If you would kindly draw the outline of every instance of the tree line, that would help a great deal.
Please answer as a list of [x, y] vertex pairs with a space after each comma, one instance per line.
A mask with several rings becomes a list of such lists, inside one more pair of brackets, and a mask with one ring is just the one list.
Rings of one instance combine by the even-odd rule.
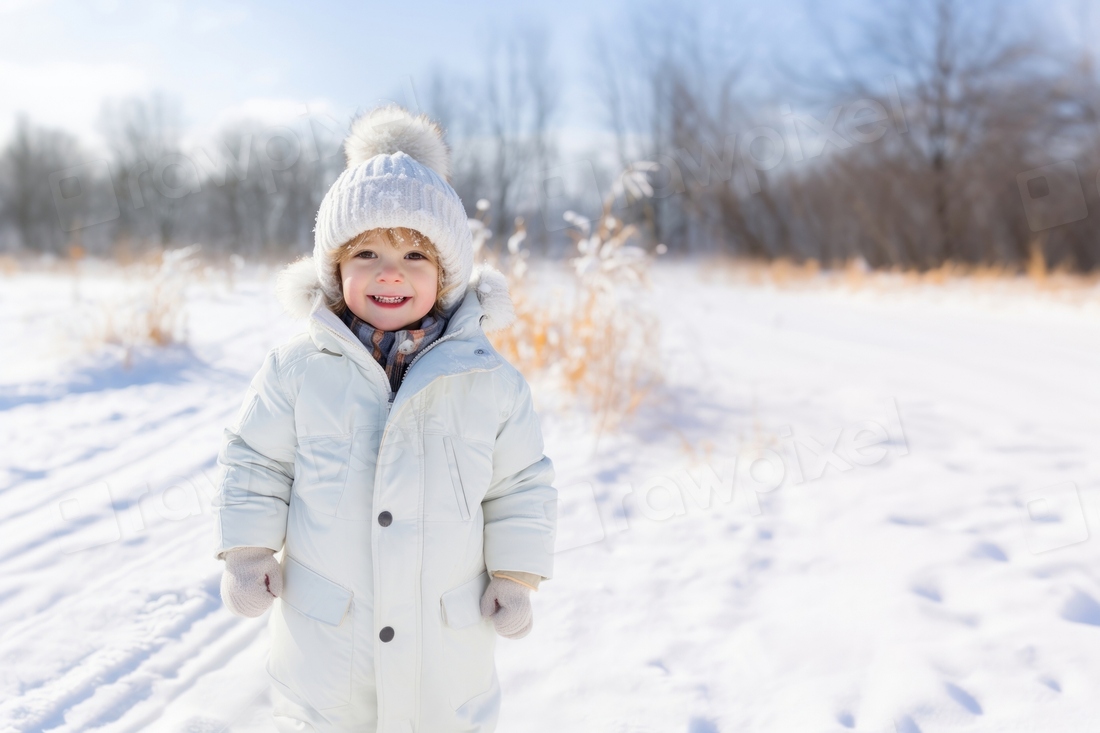
[[[441, 121], [454, 154], [453, 184], [474, 215], [488, 215], [497, 249], [520, 226], [533, 250], [558, 256], [572, 247], [562, 215], [568, 208], [593, 215], [614, 178], [634, 166], [646, 169], [654, 195], [622, 200], [614, 215], [641, 225], [650, 247], [663, 242], [673, 254], [718, 253], [763, 259], [816, 260], [828, 266], [859, 260], [871, 267], [933, 268], [951, 262], [1023, 267], [1038, 254], [1047, 263], [1083, 272], [1100, 268], [1100, 219], [1089, 214], [1100, 206], [1100, 86], [1094, 61], [1085, 48], [1036, 31], [1026, 5], [1007, 6], [985, 0], [913, 0], [875, 3], [861, 16], [815, 17], [810, 3], [805, 10], [818, 55], [774, 54], [772, 76], [761, 77], [728, 28], [691, 5], [634, 5], [613, 23], [591, 31], [583, 78], [567, 89], [552, 38], [538, 26], [519, 27], [484, 40], [482, 68], [466, 75], [441, 68], [391, 98]], [[310, 249], [316, 207], [345, 164], [340, 144], [349, 122], [304, 110], [298, 119], [279, 126], [240, 121], [203, 144], [185, 146], [179, 105], [164, 94], [105, 103], [98, 125], [108, 150], [93, 153], [74, 137], [21, 116], [0, 154], [0, 250], [67, 254], [72, 247], [106, 255], [198, 242], [209, 252], [282, 259]], [[598, 125], [586, 149], [563, 133], [565, 93], [585, 94], [584, 112]]]

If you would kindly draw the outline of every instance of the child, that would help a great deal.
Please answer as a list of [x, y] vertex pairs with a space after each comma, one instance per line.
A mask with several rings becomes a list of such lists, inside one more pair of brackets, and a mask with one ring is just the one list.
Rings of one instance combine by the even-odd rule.
[[434, 733], [495, 730], [501, 693], [494, 662], [495, 634], [520, 639], [533, 627], [528, 591], [552, 575], [556, 509], [553, 465], [546, 455], [529, 387], [520, 372], [496, 353], [485, 335], [515, 320], [504, 276], [486, 264], [474, 269], [472, 241], [463, 204], [449, 183], [449, 155], [437, 125], [391, 104], [357, 118], [345, 143], [348, 165], [319, 205], [313, 253], [280, 273], [276, 292], [291, 316], [308, 318], [308, 331], [271, 351], [252, 381], [234, 425], [226, 430], [218, 461], [223, 470], [216, 502], [217, 558], [226, 560], [221, 597], [233, 613], [256, 617], [272, 605], [268, 674], [273, 682], [275, 725], [280, 731]]

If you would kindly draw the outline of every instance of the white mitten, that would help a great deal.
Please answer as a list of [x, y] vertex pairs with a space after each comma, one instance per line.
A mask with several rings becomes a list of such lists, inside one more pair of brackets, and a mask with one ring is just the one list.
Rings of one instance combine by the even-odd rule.
[[494, 576], [481, 599], [480, 606], [482, 615], [493, 619], [495, 629], [501, 636], [514, 639], [522, 638], [531, 630], [533, 623], [533, 615], [529, 597], [529, 589], [521, 584], [509, 579]]
[[221, 582], [221, 596], [226, 607], [235, 615], [246, 617], [257, 617], [269, 608], [275, 599], [282, 591], [282, 578], [280, 564], [273, 558], [274, 552], [270, 548], [255, 547], [243, 547], [227, 551], [224, 556], [226, 565]]

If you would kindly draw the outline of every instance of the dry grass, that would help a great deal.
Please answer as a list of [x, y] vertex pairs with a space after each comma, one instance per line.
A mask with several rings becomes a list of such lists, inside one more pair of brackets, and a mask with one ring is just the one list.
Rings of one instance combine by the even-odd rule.
[[633, 413], [662, 381], [661, 368], [659, 319], [644, 309], [638, 291], [650, 287], [647, 271], [653, 256], [629, 244], [636, 231], [609, 216], [610, 199], [594, 232], [587, 219], [574, 215], [569, 219], [580, 256], [569, 261], [568, 287], [558, 288], [550, 298], [528, 279], [527, 251], [520, 248], [525, 235], [521, 220], [509, 242], [507, 254], [501, 259], [486, 251], [485, 257], [507, 275], [517, 318], [512, 328], [492, 334], [494, 347], [523, 372], [548, 376], [560, 390], [590, 407], [596, 426], [596, 441]]
[[67, 286], [71, 287], [71, 301], [58, 324], [61, 350], [76, 357], [82, 354], [95, 354], [105, 349], [120, 354], [123, 367], [132, 367], [136, 350], [145, 347], [164, 347], [188, 342], [186, 291], [188, 285], [217, 273], [216, 269], [199, 266], [198, 245], [178, 249], [145, 251], [140, 255], [128, 255], [125, 262], [88, 256], [82, 247], [73, 244], [63, 256], [35, 254], [0, 255], [0, 274], [8, 276], [45, 276], [58, 284], [48, 285], [59, 297]]
[[0, 275], [7, 276], [11, 276], [16, 274], [21, 271], [20, 263], [16, 258], [5, 254], [0, 256]]
[[570, 295], [559, 291], [552, 301], [530, 292], [521, 280], [513, 279], [510, 285], [517, 316], [516, 325], [500, 334], [493, 334], [494, 346], [523, 372], [545, 374], [572, 396], [587, 403], [596, 422], [596, 436], [615, 428], [638, 407], [660, 382], [659, 324], [656, 318], [630, 303], [617, 302], [597, 290], [577, 286]]
[[131, 367], [135, 349], [144, 346], [161, 347], [188, 342], [185, 288], [203, 273], [196, 258], [198, 247], [194, 245], [181, 249], [152, 252], [121, 267], [125, 279], [134, 281], [134, 285], [119, 297], [103, 301], [89, 315], [91, 325], [83, 339], [82, 346], [85, 351], [95, 351], [105, 346], [120, 347], [123, 351], [123, 365]]
[[861, 259], [850, 260], [840, 267], [825, 268], [813, 258], [800, 263], [783, 257], [769, 261], [723, 256], [705, 258], [701, 270], [705, 279], [734, 283], [765, 284], [780, 288], [819, 288], [842, 287], [852, 290], [868, 289], [878, 291], [888, 291], [903, 287], [907, 288], [960, 286], [1001, 290], [1006, 292], [1045, 295], [1061, 300], [1080, 302], [1100, 298], [1100, 273], [1084, 274], [1071, 272], [1067, 267], [1049, 269], [1037, 245], [1032, 247], [1030, 261], [1023, 267], [996, 264], [992, 265], [974, 264], [949, 261], [938, 267], [924, 270], [893, 268], [872, 271]]

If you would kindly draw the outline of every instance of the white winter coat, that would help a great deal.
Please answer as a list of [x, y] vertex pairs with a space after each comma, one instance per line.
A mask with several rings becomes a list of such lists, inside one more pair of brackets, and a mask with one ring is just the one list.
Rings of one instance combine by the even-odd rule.
[[[309, 330], [270, 352], [253, 380], [234, 425], [227, 429], [219, 460], [223, 472], [214, 506], [218, 557], [234, 547], [257, 546], [280, 550], [285, 586], [270, 615], [270, 674], [285, 729], [395, 733], [493, 732], [501, 701], [494, 661], [495, 631], [491, 620], [480, 616], [479, 601], [493, 571], [512, 570], [552, 577], [556, 508], [553, 464], [543, 453], [543, 440], [528, 385], [520, 372], [494, 351], [483, 330], [507, 325], [513, 316], [504, 277], [487, 265], [476, 269], [465, 296], [440, 337], [414, 358], [393, 401], [385, 371], [313, 289], [296, 297], [310, 297]], [[292, 728], [290, 717], [306, 722], [305, 727]]]

